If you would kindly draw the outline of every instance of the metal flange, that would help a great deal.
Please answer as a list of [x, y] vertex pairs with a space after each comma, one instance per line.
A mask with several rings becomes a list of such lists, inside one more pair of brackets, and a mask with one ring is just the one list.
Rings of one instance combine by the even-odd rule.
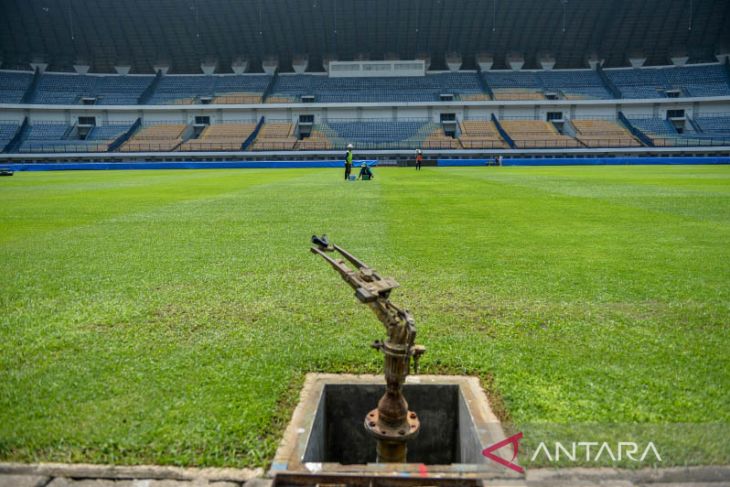
[[374, 409], [369, 412], [364, 421], [366, 430], [370, 435], [378, 440], [383, 440], [393, 442], [405, 442], [416, 437], [420, 430], [420, 422], [416, 413], [408, 410], [405, 422], [397, 426], [392, 426], [380, 420], [378, 409]]

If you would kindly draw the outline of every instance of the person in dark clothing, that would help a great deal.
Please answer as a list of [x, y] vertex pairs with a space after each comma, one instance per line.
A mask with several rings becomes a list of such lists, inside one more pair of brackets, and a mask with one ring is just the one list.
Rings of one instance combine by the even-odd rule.
[[417, 150], [416, 163], [416, 167], [417, 171], [420, 171], [423, 160], [423, 158], [422, 153], [420, 149]]
[[375, 178], [371, 170], [367, 164], [367, 163], [363, 162], [357, 179], [368, 180]]
[[352, 144], [348, 144], [347, 148], [347, 152], [345, 158], [345, 180], [349, 180], [352, 168], [353, 155], [352, 152], [353, 147]]

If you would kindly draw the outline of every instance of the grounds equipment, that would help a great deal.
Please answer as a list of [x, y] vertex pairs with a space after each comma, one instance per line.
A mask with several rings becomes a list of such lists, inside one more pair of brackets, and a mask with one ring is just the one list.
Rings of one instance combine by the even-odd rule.
[[[385, 357], [385, 368], [386, 392], [379, 401], [377, 407], [368, 413], [364, 420], [366, 431], [377, 440], [377, 462], [382, 463], [406, 463], [407, 442], [417, 436], [420, 428], [420, 423], [416, 413], [408, 410], [408, 405], [402, 392], [404, 382], [410, 371], [411, 357], [417, 374], [419, 357], [425, 352], [425, 347], [415, 344], [416, 333], [415, 322], [408, 310], [401, 309], [389, 300], [390, 293], [400, 285], [392, 278], [382, 277], [379, 273], [339, 246], [329, 243], [326, 237], [315, 237], [311, 238], [315, 246], [311, 247], [311, 252], [319, 255], [334, 268], [353, 289], [358, 300], [369, 307], [386, 328], [387, 334], [385, 341], [377, 340], [372, 344], [373, 348], [382, 352]], [[340, 254], [345, 260], [328, 255], [336, 252]], [[346, 261], [353, 265], [354, 269], [349, 268]]]

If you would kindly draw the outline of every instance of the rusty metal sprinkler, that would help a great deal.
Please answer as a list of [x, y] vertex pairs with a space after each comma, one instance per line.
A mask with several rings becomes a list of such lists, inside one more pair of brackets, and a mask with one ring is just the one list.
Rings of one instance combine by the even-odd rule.
[[[418, 370], [418, 360], [425, 351], [425, 347], [414, 344], [416, 336], [415, 322], [408, 311], [399, 308], [389, 301], [391, 291], [400, 286], [394, 279], [381, 277], [377, 272], [339, 246], [330, 243], [325, 234], [321, 237], [313, 236], [311, 252], [319, 255], [327, 261], [355, 291], [355, 295], [359, 301], [369, 306], [386, 328], [387, 337], [384, 342], [377, 340], [371, 345], [385, 355], [386, 392], [379, 401], [376, 409], [369, 412], [364, 421], [366, 431], [377, 440], [377, 462], [382, 463], [406, 463], [407, 441], [417, 437], [421, 424], [416, 413], [408, 410], [408, 405], [402, 393], [403, 384], [410, 371], [410, 362], [412, 357], [416, 374]], [[327, 253], [339, 253], [357, 269], [350, 269], [343, 259], [331, 258]]]

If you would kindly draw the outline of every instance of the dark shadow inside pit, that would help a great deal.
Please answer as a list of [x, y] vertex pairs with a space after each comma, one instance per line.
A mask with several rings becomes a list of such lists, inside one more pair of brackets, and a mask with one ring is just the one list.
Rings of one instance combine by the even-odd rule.
[[[448, 465], [454, 463], [484, 463], [476, 429], [458, 385], [406, 384], [403, 390], [410, 409], [418, 413], [421, 424], [420, 434], [408, 444], [407, 462], [431, 465]], [[385, 389], [383, 385], [353, 384], [327, 384], [324, 388], [317, 407], [314, 423], [305, 449], [304, 462], [327, 462], [345, 464], [363, 464], [376, 462], [376, 441], [368, 436], [364, 427], [364, 419], [368, 412], [375, 408]]]

